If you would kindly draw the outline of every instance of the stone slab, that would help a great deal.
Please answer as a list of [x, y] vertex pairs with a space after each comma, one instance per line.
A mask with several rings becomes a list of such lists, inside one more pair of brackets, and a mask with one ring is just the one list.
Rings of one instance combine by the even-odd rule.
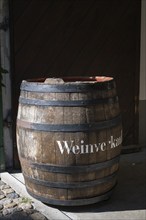
[[[3, 172], [5, 173], [1, 173], [1, 177], [2, 181], [6, 183], [12, 187], [20, 196], [24, 196], [30, 198], [34, 203], [35, 208], [45, 216], [49, 219], [52, 220], [71, 220], [71, 218], [69, 217], [61, 211], [56, 208], [51, 207], [46, 205], [30, 196], [27, 192], [25, 186], [22, 182], [18, 181], [18, 179], [14, 178], [15, 177], [11, 175], [7, 172]], [[21, 173], [20, 176], [22, 175]], [[22, 180], [22, 177], [21, 178]]]

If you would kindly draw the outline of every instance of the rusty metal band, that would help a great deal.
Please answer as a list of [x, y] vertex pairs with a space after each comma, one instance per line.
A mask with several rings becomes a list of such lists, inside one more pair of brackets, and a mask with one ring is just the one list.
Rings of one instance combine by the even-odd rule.
[[29, 176], [24, 173], [23, 174], [25, 179], [30, 182], [37, 185], [53, 188], [70, 189], [80, 189], [84, 188], [97, 186], [101, 184], [103, 184], [107, 182], [109, 182], [113, 180], [114, 180], [117, 175], [117, 172], [116, 172], [112, 174], [103, 178], [102, 178], [95, 180], [84, 182], [69, 182], [71, 183], [65, 182], [53, 182], [41, 180], [37, 178], [38, 179], [33, 178]]
[[52, 85], [41, 83], [31, 82], [23, 81], [21, 84], [21, 88], [20, 86], [21, 91], [37, 92], [44, 93], [52, 92], [53, 93], [82, 93], [87, 92], [94, 91], [94, 92], [98, 90], [110, 90], [114, 88], [116, 88], [115, 81], [113, 80], [104, 82], [96, 83], [71, 83], [59, 84], [55, 85], [51, 84]]
[[117, 96], [109, 98], [98, 99], [86, 100], [71, 100], [67, 101], [59, 100], [56, 101], [52, 100], [46, 100], [34, 99], [24, 98], [20, 96], [19, 101], [20, 104], [34, 105], [39, 106], [65, 106], [70, 107], [81, 106], [85, 106], [101, 104], [113, 104], [118, 102], [118, 98]]
[[54, 132], [88, 132], [100, 130], [108, 128], [113, 127], [121, 123], [121, 115], [118, 115], [118, 116], [112, 119], [104, 121], [97, 122], [97, 123], [79, 124], [50, 124], [44, 123], [46, 124], [40, 123], [35, 123], [27, 121], [24, 121], [20, 119], [17, 119], [17, 126], [23, 128], [35, 130], [39, 131]]
[[52, 199], [48, 197], [41, 196], [33, 193], [27, 188], [27, 185], [26, 188], [28, 193], [33, 197], [47, 204], [57, 205], [64, 206], [76, 206], [92, 204], [105, 200], [106, 200], [110, 197], [113, 192], [115, 187], [118, 184], [115, 184], [113, 188], [109, 191], [104, 193], [105, 194], [100, 195], [90, 198], [75, 199], [71, 200], [66, 200]]
[[37, 169], [43, 171], [45, 171], [53, 173], [71, 174], [86, 173], [103, 169], [108, 168], [113, 165], [119, 163], [120, 156], [118, 156], [110, 160], [107, 160], [107, 161], [94, 164], [91, 164], [79, 166], [80, 165], [74, 166], [67, 166], [61, 165], [47, 164], [34, 162], [25, 158], [20, 155], [20, 159], [22, 166], [24, 166], [28, 167], [32, 169]]

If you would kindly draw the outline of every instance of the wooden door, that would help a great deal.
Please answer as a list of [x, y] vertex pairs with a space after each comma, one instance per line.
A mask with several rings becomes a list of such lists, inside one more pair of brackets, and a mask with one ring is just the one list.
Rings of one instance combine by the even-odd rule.
[[[140, 12], [141, 2], [136, 0], [129, 0], [125, 1], [121, 0], [47, 0], [11, 0], [10, 5], [11, 37], [12, 82], [13, 104], [13, 119], [14, 129], [16, 119], [20, 84], [22, 80], [28, 78], [64, 76], [78, 75], [85, 76], [100, 75], [113, 76], [116, 80], [123, 120], [124, 136], [123, 145], [138, 144], [138, 105], [139, 83], [139, 61], [140, 27]], [[17, 153], [15, 153], [15, 161], [17, 161]], [[15, 132], [14, 134], [14, 143], [15, 141]]]

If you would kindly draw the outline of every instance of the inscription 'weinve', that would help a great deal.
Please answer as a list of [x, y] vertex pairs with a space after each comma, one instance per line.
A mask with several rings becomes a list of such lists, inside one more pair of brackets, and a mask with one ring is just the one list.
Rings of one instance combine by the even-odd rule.
[[114, 137], [112, 134], [109, 138], [108, 141], [104, 142], [104, 141], [100, 143], [92, 143], [94, 144], [89, 143], [85, 143], [85, 141], [83, 140], [80, 141], [80, 144], [76, 144], [76, 142], [75, 140], [65, 141], [67, 140], [62, 141], [56, 140], [58, 147], [61, 154], [64, 154], [64, 152], [67, 152], [67, 154], [72, 154], [70, 153], [77, 154], [87, 154], [96, 153], [100, 151], [102, 151], [103, 152], [107, 150], [107, 146], [112, 149], [113, 148], [115, 148], [121, 145], [122, 141], [122, 129], [119, 137]]

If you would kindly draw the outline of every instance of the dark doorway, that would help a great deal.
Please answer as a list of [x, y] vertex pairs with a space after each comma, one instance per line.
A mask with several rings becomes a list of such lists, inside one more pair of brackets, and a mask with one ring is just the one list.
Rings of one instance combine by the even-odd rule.
[[[129, 0], [125, 1], [121, 0], [53, 0], [11, 0], [10, 5], [11, 37], [12, 79], [12, 93], [13, 119], [14, 129], [16, 119], [20, 84], [23, 79], [31, 78], [79, 75], [84, 76], [100, 75], [113, 76], [116, 80], [123, 120], [124, 136], [123, 145], [138, 144], [138, 108], [139, 86], [139, 55], [140, 45], [140, 15], [141, 1], [133, 0]], [[14, 152], [15, 167], [19, 166], [17, 154], [17, 150], [14, 148]], [[16, 149], [15, 138], [14, 133], [14, 146]]]

